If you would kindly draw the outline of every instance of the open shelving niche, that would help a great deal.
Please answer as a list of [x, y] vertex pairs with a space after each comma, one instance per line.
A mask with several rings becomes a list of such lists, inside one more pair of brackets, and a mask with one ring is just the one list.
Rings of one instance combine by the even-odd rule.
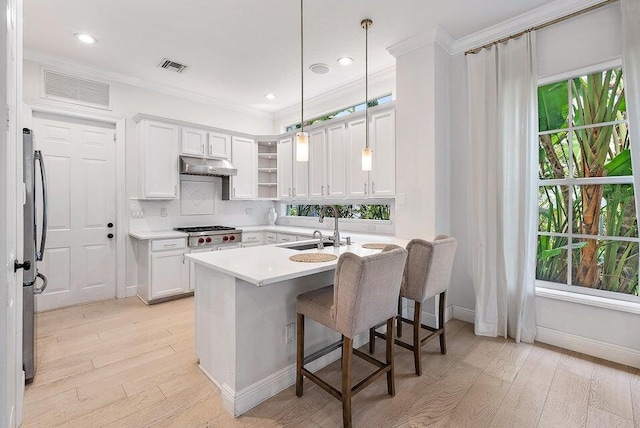
[[277, 199], [278, 195], [277, 188], [277, 140], [258, 140], [258, 199]]

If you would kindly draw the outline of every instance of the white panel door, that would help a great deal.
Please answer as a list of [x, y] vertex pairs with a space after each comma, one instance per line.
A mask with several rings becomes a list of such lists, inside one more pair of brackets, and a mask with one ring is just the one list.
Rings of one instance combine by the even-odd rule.
[[370, 196], [377, 197], [389, 197], [395, 195], [395, 128], [395, 111], [394, 109], [376, 113], [371, 115], [370, 122], [370, 141], [373, 152], [373, 161], [371, 175], [370, 192]]
[[345, 124], [342, 123], [327, 127], [327, 183], [326, 196], [333, 198], [343, 198], [346, 194], [346, 141]]
[[293, 137], [288, 137], [279, 141], [277, 152], [278, 152], [277, 161], [278, 193], [278, 197], [281, 199], [292, 199], [293, 175], [292, 167], [293, 159]]
[[197, 129], [183, 128], [181, 133], [182, 141], [182, 154], [187, 155], [200, 157], [205, 155], [205, 151], [207, 147], [207, 132]]
[[212, 158], [216, 158], [231, 159], [231, 138], [229, 135], [211, 132], [210, 131], [209, 135], [207, 156]]
[[233, 137], [232, 142], [232, 162], [237, 169], [237, 175], [231, 177], [231, 199], [254, 199], [257, 195], [257, 148], [254, 140], [237, 137]]
[[309, 194], [311, 198], [321, 198], [325, 196], [326, 192], [326, 182], [325, 178], [326, 164], [325, 130], [324, 128], [314, 130], [309, 133], [309, 142], [310, 146], [309, 155], [309, 162], [308, 166], [309, 170]]
[[[34, 147], [42, 151], [47, 174], [48, 194], [48, 231], [44, 259], [38, 267], [48, 279], [48, 286], [45, 292], [37, 297], [36, 308], [40, 311], [92, 301], [116, 298], [115, 264], [116, 248], [115, 236], [108, 238], [109, 233], [115, 235], [116, 203], [115, 188], [115, 131], [112, 125], [46, 115], [34, 116]], [[37, 212], [42, 215], [42, 207], [37, 205]]]
[[[358, 198], [362, 198], [367, 197], [368, 193], [369, 179], [368, 172], [362, 171], [362, 164], [361, 160], [362, 152], [365, 146], [366, 135], [365, 130], [366, 123], [364, 117], [359, 119], [354, 120], [347, 123], [347, 163], [346, 167], [347, 187], [347, 192], [349, 197]], [[376, 155], [375, 151], [373, 155], [375, 160]]]

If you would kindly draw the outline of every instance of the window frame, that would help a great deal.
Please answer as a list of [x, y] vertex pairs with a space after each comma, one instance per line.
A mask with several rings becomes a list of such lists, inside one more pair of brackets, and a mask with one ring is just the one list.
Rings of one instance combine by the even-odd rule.
[[[620, 292], [598, 289], [572, 284], [573, 251], [568, 247], [567, 252], [567, 283], [560, 283], [537, 279], [535, 279], [536, 293], [544, 294], [545, 289], [618, 301], [623, 301], [640, 304], [640, 295], [637, 296]], [[536, 195], [537, 207], [539, 207], [538, 189], [547, 186], [565, 186], [571, 187], [593, 184], [634, 184], [634, 175], [626, 176], [580, 178], [574, 176], [574, 163], [572, 157], [569, 157], [568, 172], [567, 177], [562, 179], [545, 179], [539, 177], [539, 170], [535, 169], [536, 179]], [[542, 77], [537, 81], [536, 92], [540, 87], [551, 84], [566, 81], [615, 68], [622, 68], [622, 62], [619, 58], [568, 72]], [[629, 119], [574, 126], [572, 122], [574, 112], [572, 98], [572, 86], [568, 85], [569, 108], [567, 126], [566, 128], [550, 130], [540, 132], [537, 124], [537, 132], [536, 145], [539, 145], [539, 136], [554, 134], [560, 132], [566, 132], [568, 142], [572, 141], [574, 132], [584, 129], [599, 128], [629, 123]], [[595, 239], [599, 241], [619, 241], [637, 243], [640, 249], [640, 229], [637, 237], [628, 237], [601, 235], [587, 235], [574, 232], [573, 227], [569, 227], [567, 233], [539, 231], [539, 224], [537, 220], [535, 233], [537, 246], [539, 236], [566, 237], [568, 242], [573, 242], [577, 239]], [[569, 225], [573, 225], [573, 209], [569, 209], [567, 215], [567, 221]], [[567, 205], [573, 208], [574, 195], [572, 191]], [[636, 207], [636, 220], [640, 225], [640, 217], [638, 213], [640, 207]], [[638, 257], [638, 272], [640, 272], [640, 257]], [[541, 297], [553, 298], [553, 297], [545, 295]], [[634, 169], [633, 174], [640, 173]], [[639, 190], [634, 188], [634, 193]], [[538, 112], [536, 107], [536, 118]]]

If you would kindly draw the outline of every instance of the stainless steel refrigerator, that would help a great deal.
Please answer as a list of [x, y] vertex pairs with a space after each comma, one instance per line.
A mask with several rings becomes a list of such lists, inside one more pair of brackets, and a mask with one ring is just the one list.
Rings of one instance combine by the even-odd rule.
[[[23, 317], [23, 367], [25, 371], [27, 383], [32, 381], [35, 374], [35, 295], [40, 294], [44, 291], [47, 285], [47, 278], [37, 271], [37, 262], [43, 260], [47, 231], [47, 190], [45, 168], [41, 152], [33, 149], [33, 133], [31, 129], [23, 128], [24, 181], [26, 190], [26, 202], [24, 206], [24, 228]], [[37, 224], [39, 217], [36, 211], [36, 200], [38, 196], [42, 198], [40, 221], [40, 226]], [[41, 194], [37, 195], [36, 176], [36, 170], [39, 170]], [[38, 246], [38, 233], [40, 233], [40, 241]], [[37, 284], [39, 278], [42, 285]]]

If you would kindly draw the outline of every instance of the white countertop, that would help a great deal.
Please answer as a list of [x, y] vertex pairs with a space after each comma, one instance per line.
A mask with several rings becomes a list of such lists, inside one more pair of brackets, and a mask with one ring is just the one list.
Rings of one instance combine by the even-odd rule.
[[129, 235], [134, 238], [141, 240], [163, 239], [176, 238], [185, 238], [189, 235], [187, 233], [171, 230], [165, 231], [145, 231], [129, 232]]
[[279, 246], [288, 244], [276, 244], [229, 250], [185, 255], [186, 257], [196, 263], [254, 284], [260, 286], [335, 269], [337, 259], [329, 262], [317, 263], [310, 263], [294, 262], [289, 260], [290, 255], [320, 252], [339, 255], [345, 252], [351, 252], [361, 256], [374, 254], [380, 251], [361, 248], [361, 244], [378, 242], [393, 243], [405, 247], [409, 240], [390, 238], [383, 241], [374, 237], [368, 237], [365, 241], [353, 242], [351, 246], [327, 247], [323, 250], [312, 249], [301, 251]]

